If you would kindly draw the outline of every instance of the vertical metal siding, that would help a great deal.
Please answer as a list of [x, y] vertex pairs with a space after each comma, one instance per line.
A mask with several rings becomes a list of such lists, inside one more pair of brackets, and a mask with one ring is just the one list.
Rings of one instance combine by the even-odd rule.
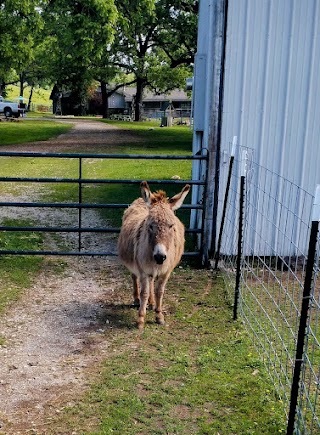
[[234, 135], [238, 136], [240, 144], [254, 149], [256, 162], [284, 176], [309, 191], [313, 192], [315, 184], [320, 182], [320, 170], [316, 170], [315, 159], [319, 164], [320, 112], [319, 98], [320, 84], [320, 19], [319, 2], [315, 0], [240, 0], [229, 0], [228, 13], [224, 103], [223, 110], [222, 148], [232, 141]]
[[[319, 0], [229, 0], [228, 7], [227, 35], [221, 148], [223, 153], [230, 153], [230, 144], [234, 135], [238, 136], [240, 145], [252, 148], [254, 152], [254, 161], [312, 193], [316, 184], [320, 182], [320, 13]], [[252, 228], [252, 251], [257, 250], [254, 234], [257, 230], [265, 232], [264, 237], [269, 240], [271, 249], [279, 249], [280, 241], [275, 238], [271, 228], [259, 228], [260, 222], [256, 218]], [[221, 165], [221, 196], [224, 191], [227, 165]], [[297, 214], [303, 212], [303, 203], [300, 198], [291, 204]], [[292, 247], [281, 241], [281, 249], [284, 255], [291, 253]], [[293, 223], [287, 222], [288, 231], [292, 231]], [[275, 208], [273, 212], [280, 221], [279, 211]], [[291, 201], [287, 197], [283, 201]], [[296, 240], [297, 245], [302, 242]]]

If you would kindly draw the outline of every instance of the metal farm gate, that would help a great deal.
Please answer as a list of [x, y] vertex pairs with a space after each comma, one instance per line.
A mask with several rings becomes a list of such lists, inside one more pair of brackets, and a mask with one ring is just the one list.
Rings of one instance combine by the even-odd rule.
[[[0, 152], [0, 169], [4, 162], [7, 166], [6, 175], [0, 174], [0, 187], [1, 197], [0, 206], [0, 255], [48, 255], [71, 256], [116, 256], [116, 243], [112, 244], [114, 249], [87, 249], [83, 242], [84, 236], [94, 233], [100, 233], [102, 237], [107, 234], [116, 234], [120, 232], [120, 227], [110, 227], [103, 218], [99, 219], [99, 225], [92, 225], [92, 222], [86, 223], [84, 219], [84, 213], [89, 210], [118, 209], [124, 209], [130, 204], [122, 203], [87, 202], [85, 195], [89, 187], [120, 184], [125, 185], [134, 184], [138, 186], [135, 198], [139, 196], [140, 179], [87, 178], [84, 174], [90, 174], [90, 170], [94, 162], [109, 160], [151, 160], [155, 161], [164, 160], [190, 160], [199, 162], [199, 175], [198, 179], [183, 180], [179, 179], [162, 180], [158, 179], [147, 179], [153, 190], [164, 185], [177, 185], [181, 188], [187, 183], [193, 186], [202, 186], [204, 199], [196, 204], [185, 204], [180, 208], [192, 210], [199, 215], [197, 227], [191, 228], [186, 226], [186, 234], [193, 234], [197, 235], [199, 251], [185, 252], [184, 256], [201, 256], [203, 243], [202, 219], [205, 206], [206, 176], [200, 175], [207, 172], [207, 156], [201, 155], [143, 155], [62, 153], [20, 152]], [[72, 249], [67, 248], [62, 242], [49, 243], [49, 247], [43, 246], [39, 249], [19, 248], [8, 246], [1, 239], [3, 233], [36, 234], [34, 233], [73, 234], [74, 243]], [[46, 159], [46, 166], [54, 168], [51, 162], [61, 159], [65, 161], [78, 176], [55, 176], [55, 171], [53, 176], [32, 176], [28, 173], [24, 175], [10, 176], [11, 162], [19, 159], [31, 159], [34, 165], [32, 173], [36, 175], [39, 159]], [[47, 196], [48, 186], [56, 186], [62, 184], [72, 186], [73, 190], [73, 201], [69, 198], [62, 202], [39, 201], [39, 198]], [[72, 225], [69, 219], [58, 219], [58, 223], [51, 221], [51, 217], [45, 217], [45, 223], [42, 222], [40, 209], [44, 209], [72, 214]], [[8, 197], [3, 185], [11, 185], [12, 194]], [[34, 192], [38, 193], [35, 200], [31, 200]], [[21, 187], [26, 190], [21, 198]]]

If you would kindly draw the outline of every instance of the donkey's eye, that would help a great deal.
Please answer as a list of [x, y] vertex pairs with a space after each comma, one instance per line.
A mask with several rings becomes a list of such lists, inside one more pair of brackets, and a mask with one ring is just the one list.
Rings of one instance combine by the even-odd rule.
[[174, 227], [174, 223], [171, 223], [168, 225], [170, 229]]

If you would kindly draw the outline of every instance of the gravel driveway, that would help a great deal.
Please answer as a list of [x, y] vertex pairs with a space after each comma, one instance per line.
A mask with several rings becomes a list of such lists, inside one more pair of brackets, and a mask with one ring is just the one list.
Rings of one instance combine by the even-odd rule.
[[[46, 433], [41, 429], [48, 412], [57, 412], [61, 401], [65, 402], [68, 396], [74, 397], [85, 390], [96, 365], [108, 355], [108, 342], [106, 338], [106, 331], [113, 331], [113, 326], [108, 317], [107, 307], [111, 304], [124, 303], [121, 291], [128, 283], [123, 277], [123, 269], [118, 264], [116, 258], [90, 257], [46, 257], [41, 273], [18, 302], [4, 313], [0, 320], [0, 335], [4, 340], [4, 345], [0, 346], [0, 433], [7, 434]], [[130, 133], [100, 122], [68, 120], [60, 122], [72, 122], [74, 128], [69, 132], [49, 141], [0, 148], [1, 150], [46, 151], [56, 152], [63, 151], [93, 151], [106, 152], [110, 144], [121, 143], [130, 135], [130, 141], [141, 140]], [[99, 226], [101, 218], [93, 209], [87, 219]], [[24, 198], [15, 198], [15, 200], [35, 200], [37, 193], [33, 191], [31, 199], [27, 191]], [[43, 209], [38, 219], [49, 219], [48, 213], [57, 212]], [[87, 241], [88, 245], [97, 243], [95, 238], [102, 235], [92, 233]], [[115, 245], [115, 238], [106, 238], [105, 243]], [[67, 215], [62, 215], [57, 219], [68, 220]], [[128, 291], [127, 304], [131, 298]], [[5, 216], [2, 211], [0, 219]], [[10, 208], [5, 213], [10, 214]]]

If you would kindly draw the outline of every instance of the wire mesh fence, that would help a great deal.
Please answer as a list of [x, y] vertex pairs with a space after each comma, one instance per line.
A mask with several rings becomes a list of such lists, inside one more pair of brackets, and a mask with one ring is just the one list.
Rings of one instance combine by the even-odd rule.
[[[223, 181], [220, 220], [220, 230], [215, 263], [222, 270], [229, 299], [234, 303], [234, 317], [241, 317], [253, 339], [282, 403], [288, 419], [288, 433], [305, 434], [313, 434], [320, 433], [320, 406], [319, 402], [320, 384], [320, 318], [319, 235], [317, 230], [313, 261], [309, 249], [314, 196], [305, 191], [298, 186], [254, 162], [253, 155], [248, 149], [241, 149], [238, 156], [231, 156], [228, 179]], [[306, 289], [306, 283], [309, 279], [309, 289]]]
[[296, 426], [300, 434], [309, 433], [315, 434], [320, 432], [320, 340], [320, 279], [319, 275], [320, 269], [320, 260], [319, 256], [320, 248], [319, 223], [318, 221], [318, 231], [316, 245], [316, 256], [314, 264], [313, 277], [313, 285], [310, 297], [310, 308], [309, 315], [307, 322], [306, 340], [301, 379], [300, 392], [297, 409]]

